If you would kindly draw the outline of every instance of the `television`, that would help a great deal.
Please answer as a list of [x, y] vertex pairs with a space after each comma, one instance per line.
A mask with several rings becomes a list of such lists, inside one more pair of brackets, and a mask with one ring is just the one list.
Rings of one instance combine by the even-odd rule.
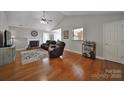
[[11, 36], [11, 32], [6, 30], [4, 32], [4, 47], [8, 47], [12, 46]]
[[3, 47], [3, 32], [0, 31], [0, 47]]

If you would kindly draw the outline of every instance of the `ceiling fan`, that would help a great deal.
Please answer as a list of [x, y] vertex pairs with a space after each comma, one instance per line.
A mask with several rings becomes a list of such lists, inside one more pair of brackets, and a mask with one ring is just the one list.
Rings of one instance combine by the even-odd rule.
[[54, 20], [47, 19], [45, 15], [45, 11], [43, 11], [43, 16], [41, 18], [40, 22], [43, 24], [48, 24]]

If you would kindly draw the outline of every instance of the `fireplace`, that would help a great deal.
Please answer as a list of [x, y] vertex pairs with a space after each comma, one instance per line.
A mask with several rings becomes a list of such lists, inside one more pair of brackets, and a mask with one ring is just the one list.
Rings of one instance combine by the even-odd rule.
[[36, 41], [31, 40], [33, 41], [29, 41], [29, 45], [28, 48], [40, 47], [39, 46], [39, 41], [37, 40], [38, 41], [34, 40]]

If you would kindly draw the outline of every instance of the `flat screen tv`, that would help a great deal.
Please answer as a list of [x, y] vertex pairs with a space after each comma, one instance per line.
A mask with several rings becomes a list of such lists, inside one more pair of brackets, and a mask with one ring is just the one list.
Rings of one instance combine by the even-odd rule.
[[0, 47], [3, 47], [3, 32], [0, 31]]
[[5, 47], [9, 47], [12, 46], [11, 36], [11, 32], [10, 32], [6, 30], [4, 32], [4, 45]]

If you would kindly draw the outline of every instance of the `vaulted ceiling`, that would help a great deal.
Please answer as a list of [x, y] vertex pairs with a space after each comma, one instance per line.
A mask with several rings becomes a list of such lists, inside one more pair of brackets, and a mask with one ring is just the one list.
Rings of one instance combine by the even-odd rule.
[[40, 20], [43, 15], [43, 12], [41, 11], [6, 11], [6, 12], [8, 23], [9, 26], [22, 27], [36, 29], [47, 31], [50, 31], [52, 29], [61, 22], [64, 18], [65, 17], [70, 16], [74, 15], [72, 16], [79, 15], [88, 15], [103, 14], [107, 14], [124, 13], [120, 11], [116, 12], [115, 11], [111, 12], [107, 11], [109, 12], [106, 11], [102, 12], [98, 11], [94, 12], [95, 11], [46, 11], [46, 18], [54, 20], [50, 23], [45, 25], [46, 24], [42, 24], [41, 25]]
[[41, 30], [48, 31], [55, 27], [60, 21], [61, 23], [61, 21], [64, 17], [64, 15], [58, 12], [53, 12], [55, 11], [49, 12], [51, 11], [47, 12], [46, 13], [46, 18], [54, 20], [50, 23], [45, 25], [46, 24], [41, 24], [40, 22], [42, 15], [43, 17], [43, 12], [37, 11], [7, 11], [6, 13], [8, 20], [9, 27], [10, 26], [23, 27], [35, 29], [39, 29]]

